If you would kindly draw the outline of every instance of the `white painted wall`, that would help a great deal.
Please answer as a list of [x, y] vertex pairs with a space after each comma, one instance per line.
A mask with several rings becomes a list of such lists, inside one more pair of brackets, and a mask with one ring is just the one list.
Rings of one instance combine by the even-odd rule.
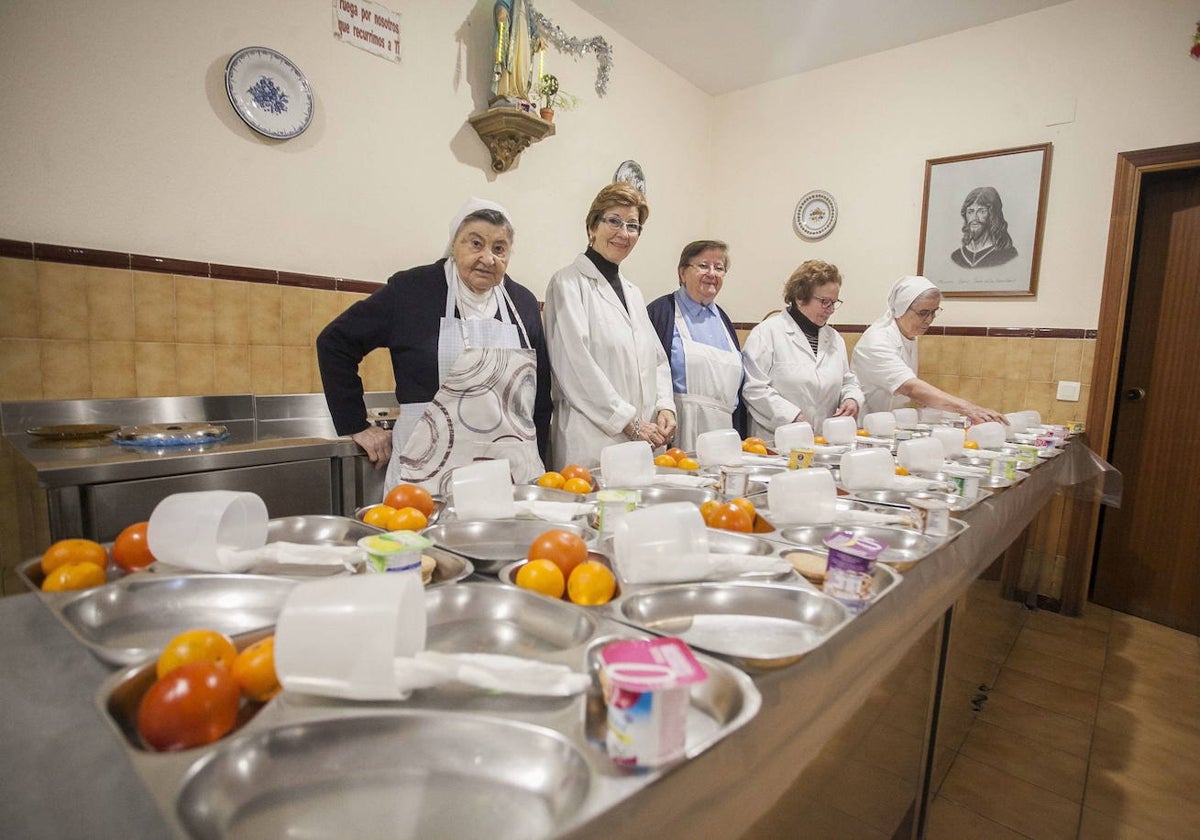
[[[537, 8], [574, 37], [604, 36], [613, 46], [617, 62], [605, 99], [595, 94], [596, 57], [574, 58], [551, 49], [545, 68], [583, 100], [581, 108], [557, 117], [557, 135], [532, 146], [509, 173], [492, 174], [488, 152], [466, 120], [486, 103], [492, 36], [491, 0], [393, 0], [383, 4], [403, 14], [404, 61], [395, 65], [333, 38], [332, 0], [214, 0], [169, 4], [139, 0], [6, 2], [0, 8], [0, 237], [371, 280], [441, 257], [450, 217], [465, 198], [477, 194], [506, 204], [517, 225], [517, 241], [510, 272], [541, 295], [550, 275], [586, 246], [582, 222], [591, 200], [625, 158], [638, 159], [648, 173], [651, 229], [626, 265], [630, 276], [650, 289], [658, 266], [667, 266], [661, 289], [673, 288], [677, 251], [707, 217], [698, 175], [707, 169], [711, 99], [566, 0], [539, 0]], [[261, 138], [235, 116], [224, 90], [224, 67], [232, 52], [249, 44], [275, 48], [301, 67], [316, 92], [315, 120], [302, 136], [283, 142]]]
[[[1197, 4], [1183, 0], [1078, 0], [1070, 3], [756, 87], [715, 100], [714, 169], [709, 196], [715, 230], [736, 246], [736, 267], [727, 280], [720, 302], [739, 320], [755, 320], [778, 305], [786, 276], [803, 260], [816, 257], [838, 264], [846, 279], [836, 323], [868, 323], [882, 312], [887, 290], [896, 278], [916, 271], [925, 163], [927, 159], [1048, 142], [1055, 146], [1037, 298], [1009, 300], [952, 299], [939, 322], [955, 325], [1096, 328], [1117, 155], [1121, 151], [1200, 141], [1200, 64], [1187, 55], [1197, 20]], [[812, 189], [828, 189], [839, 203], [839, 221], [833, 233], [818, 243], [804, 242], [791, 231], [791, 216], [800, 197]]]

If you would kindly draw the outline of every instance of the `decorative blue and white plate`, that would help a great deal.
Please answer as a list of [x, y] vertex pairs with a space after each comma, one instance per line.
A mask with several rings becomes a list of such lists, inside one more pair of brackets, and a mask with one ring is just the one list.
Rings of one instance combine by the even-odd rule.
[[827, 191], [815, 190], [806, 194], [796, 206], [794, 218], [794, 226], [798, 235], [809, 240], [818, 240], [829, 234], [835, 226], [837, 219], [837, 206], [832, 196]]
[[314, 100], [308, 81], [302, 72], [288, 59], [277, 51], [263, 47], [247, 47], [236, 52], [227, 63], [225, 78], [227, 94], [236, 112], [249, 127], [263, 135], [278, 139], [288, 139], [301, 134], [308, 126], [313, 116]]
[[644, 195], [646, 194], [646, 185], [645, 176], [641, 166], [635, 160], [626, 160], [620, 164], [614, 176], [614, 183], [621, 182], [628, 183]]

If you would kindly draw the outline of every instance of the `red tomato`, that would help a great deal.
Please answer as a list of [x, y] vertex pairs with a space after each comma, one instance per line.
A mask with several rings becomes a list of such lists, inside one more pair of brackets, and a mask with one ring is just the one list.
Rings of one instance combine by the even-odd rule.
[[556, 564], [563, 573], [564, 580], [569, 578], [575, 567], [586, 560], [588, 552], [585, 541], [575, 533], [559, 529], [553, 529], [545, 532], [537, 537], [531, 545], [527, 556], [528, 560], [547, 559]]
[[151, 553], [148, 546], [147, 534], [148, 522], [140, 522], [126, 527], [117, 537], [112, 548], [112, 558], [116, 565], [128, 573], [144, 568], [154, 562], [156, 558]]
[[149, 746], [158, 751], [172, 751], [192, 748], [213, 742], [231, 731], [236, 721], [240, 702], [239, 686], [228, 670], [208, 662], [192, 662], [180, 666], [153, 684], [140, 701], [136, 721], [139, 734]]

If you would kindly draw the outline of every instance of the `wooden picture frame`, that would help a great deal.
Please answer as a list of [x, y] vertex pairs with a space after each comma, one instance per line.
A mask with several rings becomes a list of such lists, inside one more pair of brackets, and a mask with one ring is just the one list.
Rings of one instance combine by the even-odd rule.
[[927, 160], [917, 273], [926, 276], [940, 288], [946, 297], [1036, 297], [1036, 292], [1049, 178], [1052, 144], [1043, 144]]

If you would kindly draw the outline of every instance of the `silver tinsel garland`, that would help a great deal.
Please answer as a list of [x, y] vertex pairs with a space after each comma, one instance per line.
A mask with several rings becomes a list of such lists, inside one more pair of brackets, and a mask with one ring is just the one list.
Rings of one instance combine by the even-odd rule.
[[578, 57], [590, 53], [595, 53], [598, 61], [597, 79], [595, 85], [596, 92], [601, 97], [606, 95], [613, 60], [611, 45], [603, 38], [599, 36], [583, 39], [568, 36], [563, 29], [555, 24], [535, 9], [532, 2], [528, 2], [530, 16], [539, 35], [543, 37], [560, 51]]

